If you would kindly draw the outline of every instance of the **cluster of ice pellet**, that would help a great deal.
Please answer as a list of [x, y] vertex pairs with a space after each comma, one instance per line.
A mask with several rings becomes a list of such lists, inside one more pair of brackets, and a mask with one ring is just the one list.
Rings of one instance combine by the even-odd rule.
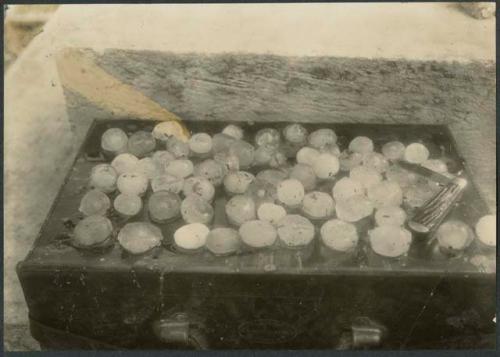
[[[217, 134], [195, 133], [187, 141], [178, 135], [177, 128], [167, 123], [160, 123], [150, 132], [142, 130], [129, 135], [119, 128], [108, 129], [101, 137], [101, 149], [113, 160], [94, 166], [90, 178], [90, 189], [81, 200], [80, 210], [86, 217], [106, 216], [111, 208], [125, 219], [137, 217], [145, 210], [144, 225], [131, 227], [127, 224], [121, 229], [119, 242], [125, 250], [134, 253], [141, 253], [159, 245], [162, 233], [152, 228], [180, 218], [186, 223], [174, 233], [174, 243], [180, 252], [194, 252], [205, 248], [217, 255], [231, 254], [242, 249], [262, 249], [280, 243], [285, 247], [298, 247], [308, 245], [316, 235], [313, 223], [320, 224], [320, 239], [331, 250], [341, 252], [351, 251], [357, 246], [359, 234], [367, 234], [372, 247], [378, 254], [392, 257], [406, 253], [412, 235], [405, 228], [408, 210], [421, 206], [439, 190], [439, 186], [402, 168], [397, 163], [402, 160], [421, 165], [442, 174], [450, 175], [444, 162], [437, 158], [429, 159], [429, 150], [421, 143], [404, 144], [398, 141], [386, 142], [379, 148], [366, 136], [355, 136], [344, 149], [339, 147], [335, 130], [324, 128], [309, 132], [302, 124], [291, 124], [282, 129], [266, 128], [259, 130], [251, 140], [246, 140], [244, 131], [238, 125], [229, 125]], [[213, 203], [218, 190], [226, 194], [225, 212], [229, 227], [211, 227], [215, 214]], [[375, 227], [368, 231], [363, 222], [370, 217], [374, 217]], [[127, 232], [132, 232], [145, 241], [143, 245], [130, 237]], [[81, 231], [86, 219], [76, 231]]]

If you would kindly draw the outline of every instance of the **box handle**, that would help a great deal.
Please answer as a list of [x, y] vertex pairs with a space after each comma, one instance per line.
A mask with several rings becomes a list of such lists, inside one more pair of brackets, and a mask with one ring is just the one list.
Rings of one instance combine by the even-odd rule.
[[199, 350], [208, 350], [208, 343], [204, 331], [205, 329], [203, 324], [197, 316], [183, 312], [177, 312], [170, 315], [158, 319], [153, 322], [153, 330], [157, 338], [164, 343], [184, 346], [188, 348]]
[[357, 348], [362, 348], [375, 347], [380, 345], [384, 336], [386, 333], [386, 328], [382, 325], [374, 321], [367, 317], [356, 317], [351, 325], [352, 339], [352, 347], [356, 349]]

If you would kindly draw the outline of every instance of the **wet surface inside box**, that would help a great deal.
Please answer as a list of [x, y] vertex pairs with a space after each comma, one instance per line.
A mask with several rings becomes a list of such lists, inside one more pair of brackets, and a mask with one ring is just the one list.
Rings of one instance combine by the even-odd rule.
[[[113, 236], [103, 244], [86, 250], [74, 245], [74, 228], [83, 217], [79, 209], [82, 198], [89, 189], [89, 176], [93, 167], [110, 161], [101, 151], [101, 136], [108, 128], [120, 128], [130, 135], [139, 130], [152, 131], [157, 122], [132, 120], [95, 121], [32, 250], [18, 268], [32, 318], [57, 328], [123, 348], [154, 348], [186, 346], [186, 340], [164, 333], [175, 325], [183, 336], [182, 326], [194, 326], [200, 318], [205, 333], [194, 347], [217, 348], [349, 348], [379, 346], [380, 335], [367, 337], [367, 344], [357, 346], [352, 336], [360, 337], [377, 320], [384, 328], [373, 328], [388, 337], [383, 347], [436, 346], [453, 336], [490, 333], [494, 306], [494, 253], [485, 253], [475, 240], [462, 252], [453, 256], [445, 255], [434, 238], [413, 233], [410, 247], [404, 259], [390, 259], [373, 254], [369, 241], [369, 231], [377, 226], [372, 215], [353, 223], [359, 236], [358, 244], [348, 256], [326, 250], [320, 239], [321, 228], [327, 219], [313, 220], [315, 238], [303, 249], [291, 249], [275, 244], [265, 249], [240, 249], [228, 255], [218, 256], [203, 248], [188, 254], [175, 246], [174, 233], [186, 223], [181, 216], [163, 223], [153, 222], [145, 207], [137, 217], [124, 218], [112, 209], [107, 214], [113, 226]], [[444, 161], [450, 174], [460, 173], [470, 182], [448, 218], [459, 220], [472, 227], [489, 211], [477, 191], [447, 127], [440, 125], [380, 125], [370, 124], [311, 123], [303, 125], [309, 133], [322, 128], [332, 128], [337, 136], [337, 144], [342, 152], [356, 136], [365, 136], [371, 139], [378, 153], [386, 142], [421, 143], [429, 150], [429, 158]], [[151, 222], [160, 229], [163, 237], [161, 245], [141, 254], [131, 254], [123, 249], [116, 238], [121, 228], [132, 222]], [[213, 203], [214, 217], [208, 228], [233, 226], [226, 214], [226, 204], [231, 197], [220, 187], [216, 187]], [[229, 123], [225, 122], [185, 121], [185, 125], [191, 133], [219, 134]], [[290, 123], [246, 123], [236, 123], [243, 129], [244, 140], [253, 143], [257, 131], [272, 127], [280, 132]], [[340, 170], [333, 180], [320, 180], [313, 190], [330, 194], [336, 182], [350, 173]], [[57, 292], [52, 296], [46, 292], [34, 298], [36, 279], [47, 279]], [[443, 321], [433, 338], [428, 337], [428, 327], [434, 317]], [[459, 315], [471, 310], [475, 323], [463, 318], [461, 326], [449, 322]], [[69, 320], [67, 311], [76, 304], [81, 310]], [[251, 168], [245, 170], [256, 176], [262, 168]], [[295, 155], [284, 162], [284, 166], [293, 166]], [[357, 329], [359, 316], [370, 316]], [[63, 310], [47, 307], [51, 300]], [[152, 192], [150, 186], [144, 197], [146, 203]], [[413, 211], [403, 203], [406, 212], [410, 217]], [[115, 337], [116, 331], [123, 332], [122, 338]], [[117, 193], [108, 195], [113, 202]], [[195, 165], [204, 159], [192, 159]]]
[[[300, 253], [277, 266], [272, 260], [274, 254], [264, 253], [245, 253], [224, 257], [218, 257], [206, 252], [190, 255], [176, 252], [173, 242], [173, 233], [185, 223], [181, 217], [163, 224], [157, 224], [163, 232], [163, 248], [137, 256], [126, 254], [118, 244], [111, 243], [100, 249], [85, 251], [76, 249], [68, 243], [71, 239], [74, 227], [83, 216], [78, 210], [81, 199], [88, 190], [88, 183], [91, 169], [99, 163], [110, 162], [103, 157], [100, 147], [100, 139], [103, 132], [112, 127], [122, 128], [130, 134], [141, 129], [152, 130], [154, 123], [129, 121], [98, 122], [92, 129], [87, 140], [68, 177], [29, 259], [48, 265], [103, 267], [122, 267], [141, 266], [145, 268], [160, 267], [167, 269], [185, 271], [205, 271], [209, 269], [220, 272], [251, 272], [282, 271], [296, 274], [317, 273], [345, 270], [349, 272], [386, 270], [391, 271], [423, 271], [440, 273], [447, 271], [478, 273], [482, 268], [471, 263], [471, 258], [481, 253], [473, 244], [459, 257], [450, 259], [442, 255], [436, 248], [437, 242], [426, 236], [414, 237], [407, 262], [404, 266], [382, 262], [369, 264], [367, 257], [367, 232], [375, 226], [373, 216], [356, 223], [360, 238], [360, 244], [355, 254], [349, 259], [340, 262], [336, 259], [326, 259], [319, 254], [319, 247], [315, 246], [312, 253], [304, 260]], [[439, 158], [446, 162], [451, 173], [461, 170], [463, 163], [454, 146], [453, 139], [445, 126], [427, 126], [343, 124], [310, 124], [304, 126], [310, 131], [321, 128], [333, 128], [338, 136], [338, 145], [345, 148], [355, 136], [366, 136], [373, 139], [377, 152], [384, 143], [396, 140], [408, 144], [414, 142], [423, 143], [430, 151], [430, 158]], [[451, 218], [459, 219], [473, 227], [479, 218], [488, 213], [487, 208], [472, 183], [468, 185], [463, 196], [451, 214]], [[230, 226], [225, 213], [225, 205], [229, 198], [219, 186], [215, 195], [213, 226]], [[193, 133], [206, 132], [212, 135], [220, 132], [228, 123], [219, 122], [188, 122], [187, 126]], [[281, 130], [287, 123], [256, 123], [252, 125], [241, 123], [247, 141], [252, 142], [256, 132], [263, 128], [274, 127]], [[140, 215], [132, 219], [121, 218], [116, 212], [111, 212], [110, 217], [116, 232], [129, 221], [150, 221], [145, 208]], [[318, 191], [330, 192], [335, 182], [348, 175], [340, 172], [334, 181], [319, 184]], [[252, 262], [245, 264], [245, 255], [255, 255], [260, 256]], [[315, 224], [317, 236], [323, 221]], [[259, 171], [250, 169], [255, 174]], [[466, 171], [469, 182], [471, 178]]]

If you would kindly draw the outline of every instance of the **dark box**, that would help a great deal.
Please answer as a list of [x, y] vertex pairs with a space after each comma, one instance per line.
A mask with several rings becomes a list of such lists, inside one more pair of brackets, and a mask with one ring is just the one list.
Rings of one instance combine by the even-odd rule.
[[[67, 244], [74, 225], [79, 220], [78, 207], [87, 185], [90, 168], [100, 162], [100, 135], [109, 127], [119, 127], [129, 132], [141, 129], [151, 130], [156, 122], [126, 120], [96, 121], [92, 127], [31, 252], [18, 266], [18, 273], [29, 309], [32, 333], [45, 349], [151, 349], [174, 348], [227, 349], [255, 348], [260, 349], [327, 349], [372, 348], [394, 349], [495, 348], [495, 272], [486, 272], [469, 261], [480, 252], [474, 243], [461, 257], [446, 259], [439, 255], [434, 244], [415, 238], [406, 265], [395, 265], [385, 262], [374, 264], [368, 260], [364, 241], [353, 259], [341, 262], [320, 258], [318, 238], [311, 258], [304, 261], [296, 257], [273, 261], [272, 255], [215, 257], [205, 253], [186, 255], [176, 253], [171, 247], [173, 231], [183, 222], [175, 222], [161, 226], [165, 240], [162, 248], [140, 256], [131, 256], [124, 253], [117, 243], [102, 251], [86, 252]], [[309, 130], [325, 127], [334, 128], [343, 149], [354, 136], [365, 135], [373, 139], [377, 150], [385, 141], [398, 140], [406, 144], [417, 141], [425, 144], [435, 158], [445, 154], [450, 171], [457, 171], [463, 164], [447, 126], [428, 125], [316, 124], [303, 124]], [[466, 173], [470, 183], [452, 215], [473, 226], [488, 210]], [[194, 132], [217, 133], [228, 123], [222, 122], [186, 122], [187, 127]], [[287, 123], [239, 123], [251, 139], [257, 130], [266, 127], [283, 128]], [[218, 192], [216, 202], [216, 219], [220, 225], [226, 223], [222, 213], [226, 197]], [[124, 223], [112, 218], [116, 229]]]

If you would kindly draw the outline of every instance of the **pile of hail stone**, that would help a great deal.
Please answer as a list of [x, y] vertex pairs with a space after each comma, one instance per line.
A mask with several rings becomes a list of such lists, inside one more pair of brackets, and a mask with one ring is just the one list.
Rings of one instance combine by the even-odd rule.
[[[326, 127], [310, 132], [300, 124], [290, 124], [280, 130], [273, 128], [260, 129], [251, 139], [238, 125], [229, 125], [214, 135], [201, 132], [184, 139], [172, 133], [172, 122], [162, 122], [151, 131], [141, 130], [128, 135], [121, 128], [109, 128], [101, 137], [101, 149], [111, 162], [97, 164], [90, 173], [90, 190], [81, 198], [80, 212], [86, 217], [76, 225], [74, 235], [79, 246], [92, 247], [112, 238], [113, 224], [107, 216], [112, 210], [123, 218], [125, 223], [119, 230], [117, 239], [122, 248], [131, 254], [139, 254], [160, 246], [163, 239], [162, 226], [181, 219], [184, 223], [174, 234], [174, 243], [180, 252], [209, 251], [216, 255], [227, 255], [246, 249], [262, 249], [270, 247], [298, 248], [310, 244], [316, 236], [329, 250], [347, 252], [354, 250], [361, 235], [366, 235], [372, 249], [380, 255], [394, 257], [406, 254], [413, 236], [405, 227], [408, 211], [421, 206], [441, 189], [439, 185], [406, 170], [397, 164], [401, 159], [449, 176], [446, 165], [440, 158], [430, 158], [428, 148], [417, 142], [406, 145], [398, 141], [385, 142], [377, 151], [371, 138], [363, 136], [353, 137], [346, 147], [339, 147], [335, 131]], [[446, 225], [446, 244], [460, 250], [469, 244], [472, 231], [461, 222]], [[214, 197], [224, 194], [227, 226], [214, 225]], [[489, 218], [487, 222], [480, 222], [476, 230], [485, 244], [495, 245], [493, 219]], [[367, 227], [361, 223], [371, 221]]]

